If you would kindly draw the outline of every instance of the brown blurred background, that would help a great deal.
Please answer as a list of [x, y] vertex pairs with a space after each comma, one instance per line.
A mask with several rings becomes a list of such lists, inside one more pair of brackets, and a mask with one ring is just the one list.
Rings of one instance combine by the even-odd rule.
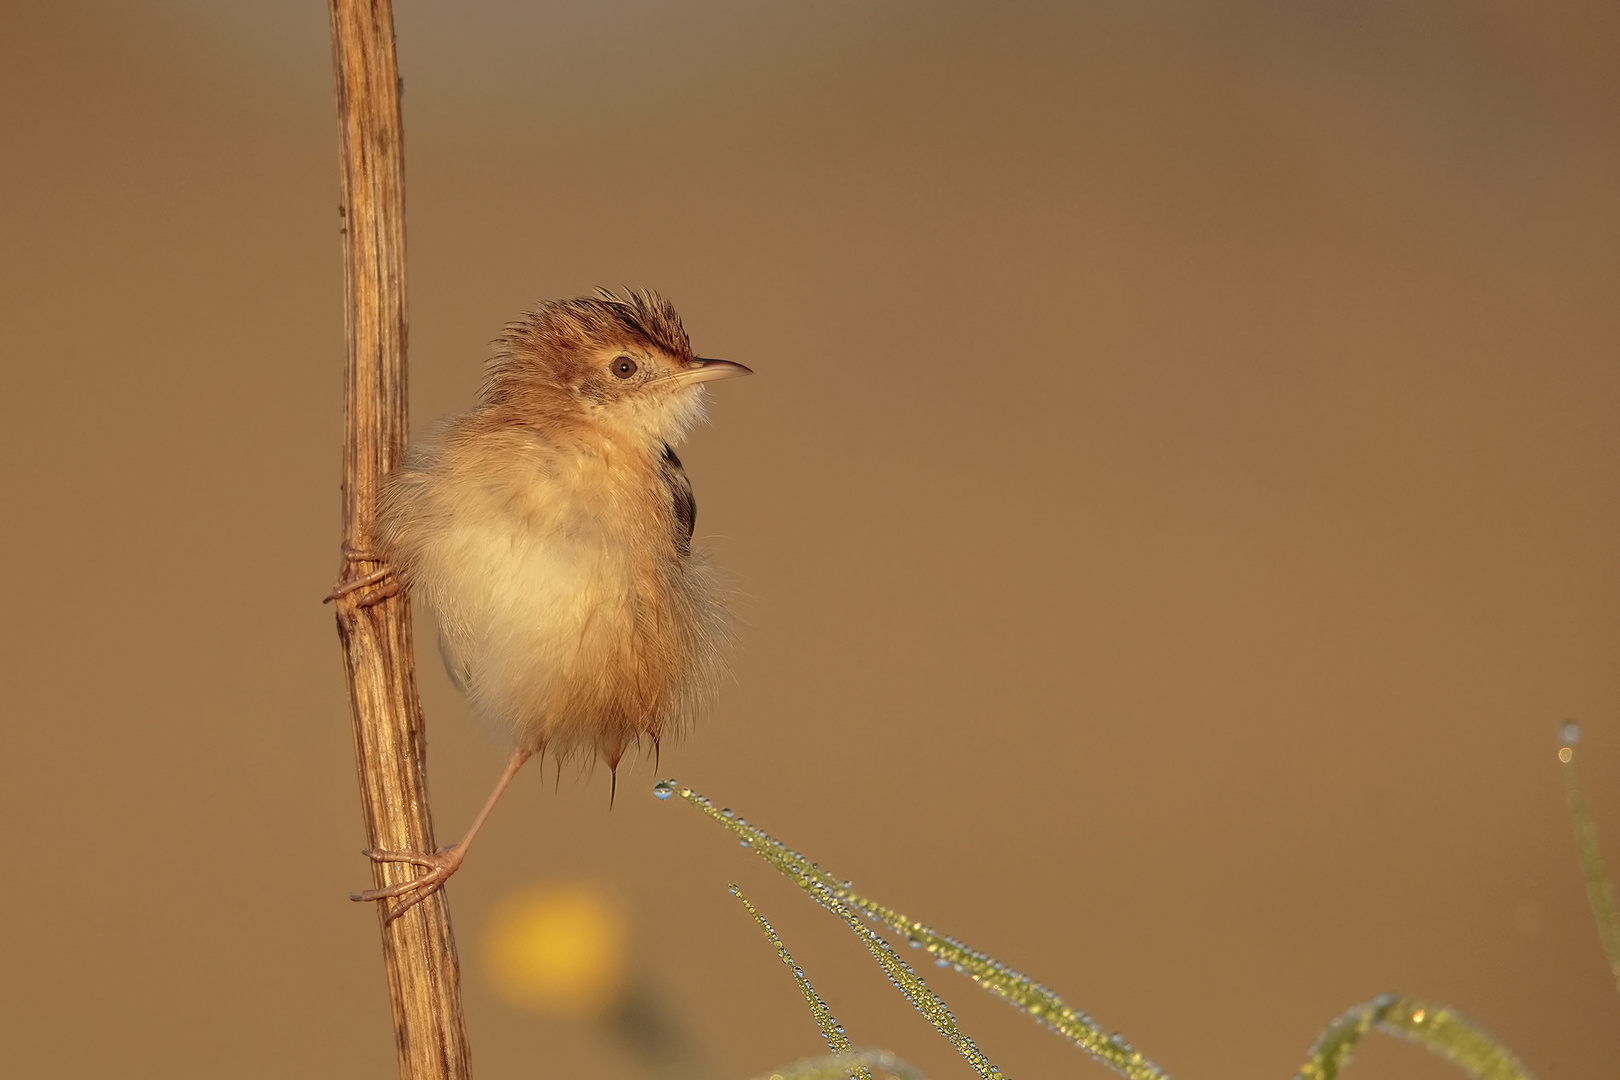
[[[1451, 1002], [1499, 1036], [1541, 1077], [1607, 1077], [1620, 1057], [1620, 1015], [1578, 878], [1554, 754], [1559, 721], [1584, 720], [1581, 757], [1612, 855], [1620, 863], [1620, 319], [1620, 9], [1597, 0], [1012, 4], [839, 0], [808, 4], [398, 0], [409, 170], [413, 415], [418, 427], [470, 403], [489, 338], [528, 303], [626, 282], [675, 299], [699, 350], [757, 368], [714, 392], [714, 422], [682, 449], [702, 504], [698, 533], [749, 597], [734, 677], [708, 721], [660, 766], [885, 900], [1043, 979], [1182, 1079], [1289, 1078], [1320, 1027], [1385, 989]], [[0, 38], [0, 330], [5, 578], [0, 800], [9, 837], [0, 1010], [7, 1076], [380, 1077], [395, 1068], [373, 913], [344, 899], [367, 881], [337, 640], [322, 597], [336, 574], [342, 337], [337, 155], [325, 8], [318, 0], [5, 0]], [[479, 945], [504, 897], [549, 883], [589, 882], [626, 912], [638, 983], [701, 1044], [718, 1077], [742, 1078], [819, 1046], [792, 982], [724, 885], [737, 879], [775, 923], [857, 1044], [888, 1046], [940, 1078], [970, 1075], [838, 925], [684, 805], [652, 800], [653, 767], [637, 763], [609, 813], [606, 776], [523, 774], [451, 888], [479, 1077], [644, 1076], [585, 1022], [504, 1002]], [[422, 666], [439, 834], [458, 836], [501, 765], [439, 670], [426, 629]], [[1010, 1077], [1102, 1076], [1103, 1069], [962, 980], [939, 974], [961, 1023]], [[1370, 1039], [1355, 1075], [1449, 1076], [1419, 1049]]]

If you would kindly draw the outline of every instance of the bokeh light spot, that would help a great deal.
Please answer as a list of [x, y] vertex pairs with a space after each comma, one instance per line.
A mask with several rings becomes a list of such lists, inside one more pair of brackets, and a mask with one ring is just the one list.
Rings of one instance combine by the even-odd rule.
[[495, 910], [484, 936], [484, 952], [491, 976], [502, 997], [518, 1007], [586, 1015], [601, 1012], [621, 993], [626, 964], [626, 925], [618, 907], [598, 890], [586, 885], [527, 889], [509, 897]]

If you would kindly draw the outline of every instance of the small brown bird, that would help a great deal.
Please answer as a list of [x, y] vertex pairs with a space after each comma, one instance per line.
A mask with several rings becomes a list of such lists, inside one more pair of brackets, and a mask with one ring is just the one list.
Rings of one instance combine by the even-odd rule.
[[382, 491], [378, 533], [400, 582], [436, 614], [444, 664], [478, 717], [515, 747], [505, 771], [463, 840], [436, 853], [367, 851], [373, 860], [412, 863], [425, 869], [415, 880], [354, 896], [361, 901], [400, 899], [388, 912], [392, 919], [436, 890], [459, 868], [473, 837], [523, 762], [536, 752], [603, 758], [613, 770], [629, 747], [682, 730], [713, 683], [728, 619], [715, 574], [691, 548], [696, 501], [673, 446], [704, 416], [703, 383], [752, 373], [739, 363], [695, 357], [674, 306], [648, 290], [621, 297], [601, 290], [595, 297], [550, 301], [506, 328], [496, 345], [479, 405], [447, 423], [435, 438], [413, 445]]

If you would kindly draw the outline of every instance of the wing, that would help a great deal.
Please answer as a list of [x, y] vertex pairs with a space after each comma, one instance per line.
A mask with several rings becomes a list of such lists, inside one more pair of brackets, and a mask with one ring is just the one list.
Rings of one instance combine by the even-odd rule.
[[459, 657], [442, 631], [438, 638], [438, 648], [445, 669], [455, 688], [465, 694], [470, 675], [470, 669], [465, 660]]
[[670, 494], [676, 526], [675, 542], [679, 554], [684, 557], [690, 555], [690, 543], [696, 520], [696, 503], [691, 484], [679, 459], [671, 447], [666, 444], [660, 464], [661, 476]]

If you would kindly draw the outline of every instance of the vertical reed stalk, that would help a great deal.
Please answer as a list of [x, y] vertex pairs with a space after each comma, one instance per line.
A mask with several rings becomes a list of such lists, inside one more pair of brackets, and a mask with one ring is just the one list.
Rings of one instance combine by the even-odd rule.
[[[346, 372], [343, 494], [344, 580], [351, 582], [383, 567], [374, 544], [373, 528], [379, 483], [400, 457], [407, 433], [403, 148], [391, 0], [330, 0], [342, 155], [348, 351]], [[357, 763], [369, 846], [380, 850], [436, 850], [426, 789], [424, 729], [414, 676], [410, 613], [406, 596], [341, 590], [335, 601], [350, 691]], [[402, 1080], [466, 1080], [471, 1072], [461, 1013], [458, 963], [445, 895], [442, 890], [392, 922], [383, 922], [387, 905], [377, 904]], [[373, 864], [376, 885], [394, 884], [418, 872], [408, 863]]]

